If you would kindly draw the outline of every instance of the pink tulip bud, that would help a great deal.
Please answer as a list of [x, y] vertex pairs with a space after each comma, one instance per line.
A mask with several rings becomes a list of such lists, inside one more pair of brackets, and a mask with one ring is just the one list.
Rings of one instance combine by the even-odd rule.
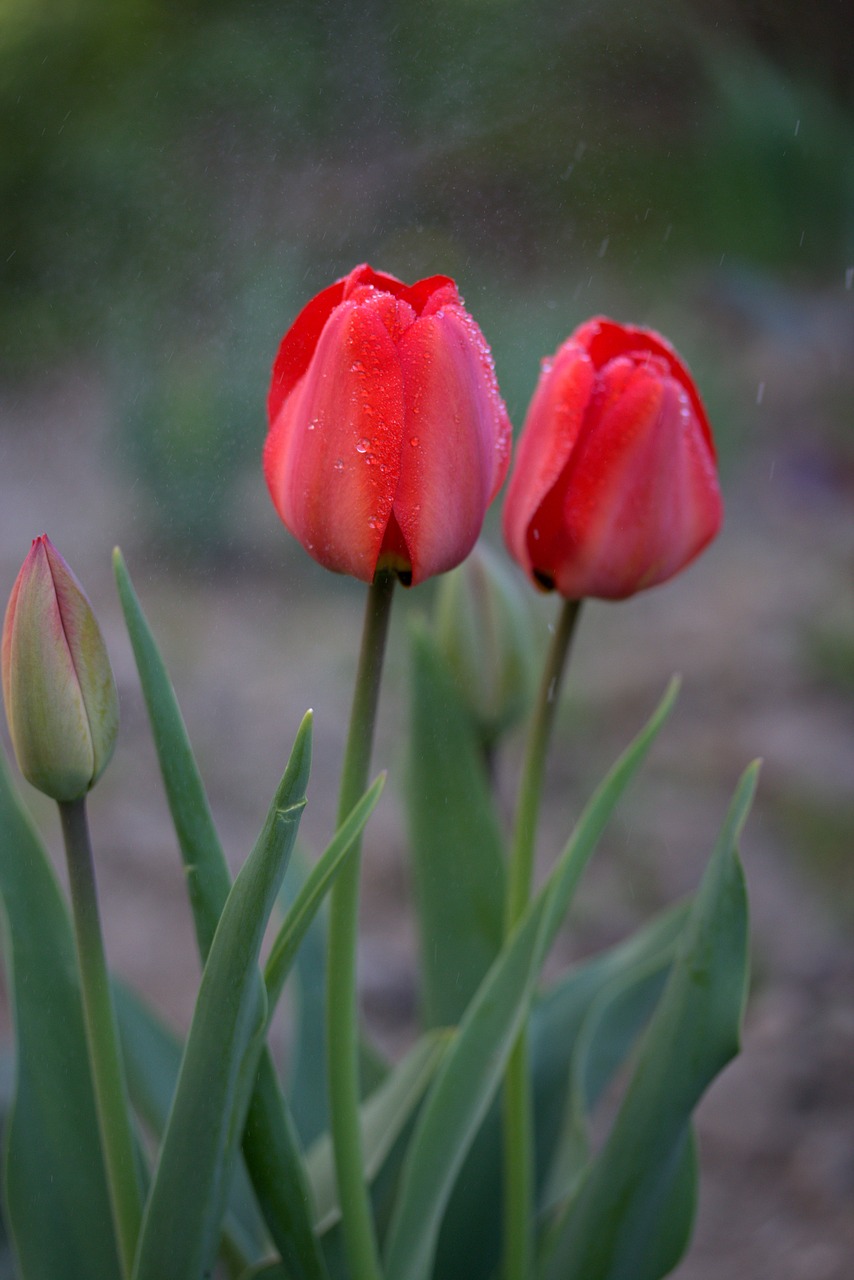
[[115, 743], [118, 721], [117, 693], [105, 645], [91, 606], [76, 578], [45, 534], [35, 540], [15, 583], [7, 606], [2, 641], [2, 684], [10, 735], [21, 772], [31, 784], [57, 801], [80, 799], [92, 786], [109, 762]]
[[503, 527], [508, 548], [535, 583], [571, 599], [594, 597], [620, 599], [668, 580], [693, 560], [717, 534], [723, 519], [712, 433], [692, 377], [672, 347], [656, 333], [599, 318], [582, 325], [544, 365], [521, 437], [503, 511]]
[[322, 566], [371, 582], [379, 569], [396, 570], [404, 582], [416, 583], [458, 565], [475, 545], [487, 507], [503, 482], [509, 460], [510, 426], [497, 386], [491, 355], [478, 326], [465, 309], [452, 279], [438, 275], [409, 286], [364, 264], [308, 302], [284, 338], [275, 363], [268, 404], [270, 428], [264, 453], [265, 474], [275, 508], [290, 531]]

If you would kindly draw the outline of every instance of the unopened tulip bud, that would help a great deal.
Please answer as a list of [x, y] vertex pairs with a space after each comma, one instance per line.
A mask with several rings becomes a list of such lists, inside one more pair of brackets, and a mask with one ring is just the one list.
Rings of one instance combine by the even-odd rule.
[[475, 720], [484, 742], [489, 746], [528, 711], [533, 690], [534, 650], [529, 611], [511, 572], [487, 546], [480, 544], [463, 564], [442, 579], [438, 594], [435, 637], [455, 678], [460, 694]]
[[114, 748], [118, 723], [118, 700], [113, 675], [100, 629], [88, 600], [76, 578], [45, 534], [35, 540], [15, 583], [7, 606], [2, 641], [2, 684], [10, 736], [21, 772], [32, 785], [57, 801], [73, 801], [85, 795], [106, 767]]

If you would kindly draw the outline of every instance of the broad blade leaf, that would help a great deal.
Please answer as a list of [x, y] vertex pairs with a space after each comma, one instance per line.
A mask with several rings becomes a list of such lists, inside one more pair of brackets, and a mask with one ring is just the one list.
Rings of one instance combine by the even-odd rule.
[[[410, 1119], [433, 1077], [453, 1033], [446, 1031], [433, 1031], [425, 1034], [363, 1104], [360, 1113], [365, 1180], [369, 1183], [373, 1182], [401, 1132]], [[339, 1221], [340, 1216], [333, 1150], [330, 1135], [324, 1134], [307, 1153], [309, 1175], [314, 1193], [317, 1229], [321, 1232], [327, 1231]]]
[[352, 851], [381, 794], [385, 779], [384, 775], [378, 778], [353, 809], [335, 835], [327, 849], [310, 872], [285, 917], [270, 952], [264, 974], [269, 1007], [268, 1017], [271, 1017], [299, 948], [336, 876]]
[[3, 933], [8, 990], [16, 1029], [16, 1079], [12, 1108], [6, 1120], [4, 1143], [5, 1214], [22, 1280], [60, 1277], [64, 1280], [113, 1280], [121, 1274], [98, 1135], [98, 1126], [90, 1075], [73, 936], [67, 909], [43, 846], [12, 787], [4, 760], [0, 753], [0, 890], [5, 919]]
[[200, 955], [204, 964], [224, 904], [231, 887], [231, 875], [210, 812], [205, 792], [174, 691], [161, 656], [135, 593], [121, 552], [116, 548], [113, 554], [114, 574], [149, 716], [162, 776], [184, 866]]
[[[152, 1135], [159, 1141], [165, 1130], [179, 1073], [183, 1049], [181, 1042], [144, 1001], [122, 983], [114, 982], [113, 992], [126, 1069], [128, 1090], [134, 1110]], [[262, 1257], [266, 1244], [266, 1235], [244, 1167], [237, 1161], [229, 1193], [229, 1205], [222, 1232], [245, 1258]]]
[[202, 1273], [214, 1255], [236, 1150], [242, 1131], [266, 1026], [266, 1000], [256, 967], [262, 939], [293, 844], [304, 805], [310, 758], [310, 714], [299, 730], [291, 759], [256, 846], [238, 876], [226, 902], [205, 967], [171, 1111], [145, 1215], [134, 1276], [136, 1280], [183, 1280]]
[[462, 1163], [499, 1084], [507, 1058], [527, 1012], [539, 970], [552, 943], [581, 874], [617, 802], [646, 755], [673, 702], [677, 687], [672, 684], [654, 715], [608, 775], [587, 806], [568, 845], [538, 897], [533, 901], [481, 984], [440, 1067], [419, 1118], [408, 1152], [386, 1246], [386, 1271], [397, 1280], [423, 1280], [432, 1263], [441, 1218]]
[[[628, 939], [605, 952], [574, 967], [535, 1002], [531, 1017], [529, 1040], [532, 1068], [538, 1182], [542, 1185], [553, 1162], [566, 1103], [569, 1075], [568, 1067], [580, 1030], [600, 993], [635, 969], [659, 960], [663, 965], [672, 960], [675, 946], [688, 913], [686, 903], [667, 910]], [[497, 1100], [492, 1106], [462, 1168], [443, 1219], [434, 1274], [444, 1280], [491, 1280], [499, 1264], [501, 1239], [494, 1226], [501, 1215], [502, 1175], [501, 1117]]]
[[[310, 920], [295, 957], [294, 972], [296, 994], [293, 1033], [294, 1049], [290, 1103], [295, 1124], [302, 1142], [307, 1145], [313, 1142], [328, 1128], [325, 1008], [327, 932], [325, 900]], [[388, 1074], [389, 1066], [375, 1046], [362, 1035], [360, 1042], [360, 1085], [362, 1099], [374, 1090]], [[286, 913], [294, 906], [313, 870], [309, 871], [296, 852], [281, 894]], [[292, 883], [296, 877], [298, 888]]]
[[427, 1026], [456, 1025], [502, 945], [505, 867], [501, 828], [487, 778], [480, 741], [432, 639], [423, 626], [413, 627], [411, 650], [412, 727], [406, 791], [409, 832], [421, 946], [423, 1020]]
[[[185, 869], [200, 956], [205, 961], [231, 886], [230, 873], [212, 820], [206, 796], [171, 682], [130, 580], [119, 550], [113, 554], [116, 580], [150, 718], [161, 771]], [[326, 1274], [320, 1250], [313, 1236], [298, 1141], [267, 1050], [261, 1052], [258, 1096], [251, 1099], [252, 1132], [244, 1138], [244, 1157], [272, 1236], [284, 1257], [294, 1250], [301, 1260], [297, 1275], [305, 1280], [323, 1280]]]
[[[754, 793], [757, 769], [754, 765], [742, 777], [713, 857], [693, 906], [662, 998], [642, 1043], [635, 1071], [611, 1132], [566, 1212], [554, 1249], [543, 1271], [544, 1280], [656, 1280], [675, 1264], [687, 1238], [692, 1204], [693, 1160], [690, 1151], [690, 1115], [711, 1080], [737, 1052], [747, 983], [747, 908], [743, 877], [735, 847]], [[675, 1202], [682, 1218], [671, 1230], [666, 1218]]]
[[588, 1120], [596, 1104], [617, 1070], [626, 1059], [640, 1031], [651, 1015], [659, 998], [670, 967], [671, 954], [655, 956], [652, 961], [608, 985], [597, 997], [584, 1020], [571, 1057], [569, 1089], [560, 1142], [553, 1161], [548, 1184], [540, 1208], [548, 1209], [566, 1200], [589, 1160]]

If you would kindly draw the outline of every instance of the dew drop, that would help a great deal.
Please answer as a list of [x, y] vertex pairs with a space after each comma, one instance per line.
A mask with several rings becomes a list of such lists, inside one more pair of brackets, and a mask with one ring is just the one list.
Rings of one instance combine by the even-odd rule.
[[380, 520], [376, 517], [371, 517], [368, 521], [369, 528], [375, 530], [380, 527]]
[[355, 448], [358, 453], [363, 454], [367, 452], [370, 447], [370, 440], [366, 438], [362, 438], [357, 441]]
[[420, 443], [419, 437], [415, 436], [411, 437], [409, 442], [412, 447], [418, 447]]
[[343, 459], [339, 458], [334, 462], [334, 468], [337, 472], [341, 472], [344, 468], [344, 464]]

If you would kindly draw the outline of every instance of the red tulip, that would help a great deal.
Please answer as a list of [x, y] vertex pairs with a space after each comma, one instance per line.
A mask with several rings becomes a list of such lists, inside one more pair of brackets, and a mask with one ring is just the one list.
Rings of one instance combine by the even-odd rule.
[[437, 275], [410, 286], [363, 264], [309, 301], [283, 339], [274, 367], [268, 402], [270, 429], [264, 452], [264, 469], [273, 502], [283, 522], [322, 566], [371, 582], [379, 568], [397, 571], [403, 581], [415, 583], [460, 564], [475, 544], [487, 507], [504, 479], [509, 460], [510, 426], [497, 386], [490, 352], [476, 323], [466, 311], [452, 279]]
[[518, 447], [503, 514], [504, 535], [510, 551], [532, 579], [544, 589], [556, 588], [567, 600], [594, 597], [621, 599], [669, 579], [694, 559], [716, 535], [722, 523], [722, 503], [717, 479], [715, 446], [702, 403], [688, 370], [667, 341], [656, 333], [599, 318], [582, 325], [544, 365]]

